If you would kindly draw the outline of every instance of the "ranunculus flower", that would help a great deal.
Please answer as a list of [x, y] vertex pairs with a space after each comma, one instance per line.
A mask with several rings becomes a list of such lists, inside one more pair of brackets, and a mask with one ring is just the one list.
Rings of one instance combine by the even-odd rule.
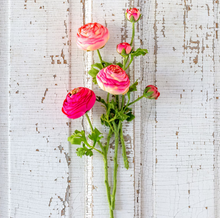
[[123, 95], [127, 93], [129, 89], [130, 81], [128, 76], [126, 73], [120, 66], [116, 65], [111, 65], [104, 68], [101, 70], [99, 72], [96, 77], [97, 81], [98, 84], [101, 89], [110, 93], [110, 94], [117, 95]]
[[77, 43], [78, 47], [84, 50], [91, 51], [99, 49], [103, 47], [107, 42], [109, 38], [109, 32], [107, 28], [102, 25], [98, 23], [88, 23], [78, 29], [77, 38]]
[[[134, 22], [138, 21], [141, 15], [140, 11], [136, 8], [129, 8], [131, 9], [127, 9], [126, 13], [126, 17], [129, 21]], [[133, 20], [132, 18], [133, 15]]]
[[117, 51], [120, 55], [121, 54], [123, 49], [125, 49], [126, 54], [129, 54], [131, 52], [132, 48], [130, 44], [126, 42], [122, 42], [124, 43], [119, 43], [117, 46]]
[[75, 119], [80, 117], [82, 116], [88, 111], [92, 108], [95, 103], [96, 99], [95, 93], [91, 90], [87, 88], [83, 87], [79, 87], [72, 90], [72, 91], [67, 94], [66, 98], [63, 103], [62, 111], [67, 117], [71, 119]]
[[160, 91], [159, 93], [158, 88], [153, 85], [148, 85], [145, 89], [144, 93], [146, 96], [146, 98], [151, 99], [155, 99], [156, 100], [160, 95]]

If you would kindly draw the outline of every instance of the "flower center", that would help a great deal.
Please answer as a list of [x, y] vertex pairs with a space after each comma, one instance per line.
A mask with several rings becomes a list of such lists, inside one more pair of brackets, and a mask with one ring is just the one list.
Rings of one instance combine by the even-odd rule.
[[70, 96], [77, 94], [79, 91], [79, 87], [74, 89], [70, 92]]

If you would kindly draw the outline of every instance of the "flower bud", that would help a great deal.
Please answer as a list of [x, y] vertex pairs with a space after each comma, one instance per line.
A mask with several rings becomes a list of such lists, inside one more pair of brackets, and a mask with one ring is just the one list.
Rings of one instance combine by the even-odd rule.
[[97, 82], [100, 88], [105, 91], [111, 93], [109, 94], [118, 95], [124, 95], [128, 92], [129, 88], [130, 82], [128, 75], [126, 73], [120, 66], [116, 65], [111, 65], [109, 66], [108, 66], [99, 71], [99, 72], [96, 77]]
[[149, 85], [145, 88], [144, 93], [143, 95], [145, 95], [143, 96], [149, 99], [154, 99], [156, 100], [160, 95], [160, 91], [159, 93], [158, 88], [153, 85]]
[[129, 10], [128, 8], [125, 14], [128, 21], [129, 20], [131, 22], [136, 22], [140, 19], [141, 15], [140, 11], [136, 8], [130, 8]]
[[91, 90], [87, 88], [83, 87], [79, 87], [72, 90], [72, 91], [67, 94], [66, 98], [63, 103], [62, 111], [67, 117], [71, 119], [75, 119], [80, 117], [82, 116], [94, 106], [96, 99], [95, 93]]
[[[130, 44], [126, 42], [122, 42], [124, 43], [119, 43], [117, 46], [117, 51], [119, 54], [124, 53], [129, 54], [131, 52], [132, 48]], [[125, 51], [124, 52], [122, 51], [124, 48]]]

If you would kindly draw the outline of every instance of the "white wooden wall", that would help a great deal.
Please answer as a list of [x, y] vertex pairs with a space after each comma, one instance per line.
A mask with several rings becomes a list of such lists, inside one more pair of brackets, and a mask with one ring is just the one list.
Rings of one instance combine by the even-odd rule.
[[[149, 101], [143, 100], [134, 107], [136, 118], [133, 123], [125, 125], [124, 134], [127, 145], [130, 164], [129, 171], [124, 169], [120, 151], [117, 196], [115, 218], [220, 218], [220, 212], [220, 154], [219, 147], [220, 115], [219, 36], [219, 0], [214, 0], [62, 0], [1, 0], [0, 15], [0, 132], [0, 218], [56, 218], [60, 217], [73, 218], [108, 218], [108, 207], [104, 184], [103, 158], [97, 154], [93, 157], [80, 159], [75, 153], [75, 147], [67, 143], [67, 137], [76, 129], [88, 129], [87, 123], [83, 118], [76, 120], [69, 120], [61, 112], [62, 103], [68, 90], [78, 86], [90, 87], [99, 95], [106, 95], [93, 84], [87, 72], [91, 63], [98, 60], [97, 53], [86, 53], [78, 49], [75, 42], [77, 29], [85, 23], [96, 21], [107, 26], [110, 32], [110, 40], [101, 52], [106, 61], [121, 60], [115, 49], [116, 45], [122, 41], [130, 41], [131, 33], [131, 24], [126, 21], [124, 14], [126, 8], [135, 6], [141, 10], [143, 17], [136, 27], [135, 47], [148, 48], [149, 54], [135, 61], [128, 71], [132, 81], [139, 79], [140, 85], [136, 97], [142, 92], [146, 85], [153, 84], [159, 88], [161, 95], [157, 101]], [[99, 122], [99, 116], [104, 112], [97, 102], [90, 115], [95, 126], [106, 132]], [[109, 153], [110, 171], [112, 172], [113, 162], [113, 149]]]

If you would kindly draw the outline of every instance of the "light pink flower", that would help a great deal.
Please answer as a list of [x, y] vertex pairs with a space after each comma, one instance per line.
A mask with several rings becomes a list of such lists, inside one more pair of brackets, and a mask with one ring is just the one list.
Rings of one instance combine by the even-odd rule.
[[92, 108], [95, 103], [96, 99], [95, 93], [91, 90], [87, 88], [83, 87], [79, 87], [72, 90], [72, 91], [67, 94], [66, 98], [63, 103], [62, 111], [67, 117], [71, 119], [75, 119], [80, 117], [82, 116], [88, 111]]
[[145, 89], [146, 90], [147, 89], [149, 90], [145, 93], [150, 92], [152, 92], [151, 96], [147, 97], [150, 99], [156, 99], [154, 100], [158, 99], [159, 95], [160, 97], [160, 91], [159, 93], [158, 88], [153, 85], [148, 85]]
[[117, 95], [123, 95], [127, 93], [129, 89], [130, 81], [128, 76], [126, 73], [120, 66], [116, 65], [111, 65], [107, 67], [100, 70], [96, 77], [97, 81], [98, 84], [101, 89], [110, 93], [110, 94]]
[[135, 21], [137, 21], [141, 15], [140, 11], [136, 8], [129, 8], [131, 9], [127, 9], [126, 13], [126, 17], [130, 22], [131, 16], [133, 16]]
[[109, 32], [107, 28], [102, 25], [98, 23], [88, 23], [78, 29], [77, 38], [77, 43], [78, 47], [84, 50], [91, 51], [99, 49], [103, 47], [107, 42], [109, 38]]
[[120, 55], [122, 51], [122, 49], [125, 49], [126, 54], [129, 54], [131, 52], [132, 48], [130, 44], [126, 42], [122, 42], [124, 43], [119, 43], [117, 46], [117, 51]]

